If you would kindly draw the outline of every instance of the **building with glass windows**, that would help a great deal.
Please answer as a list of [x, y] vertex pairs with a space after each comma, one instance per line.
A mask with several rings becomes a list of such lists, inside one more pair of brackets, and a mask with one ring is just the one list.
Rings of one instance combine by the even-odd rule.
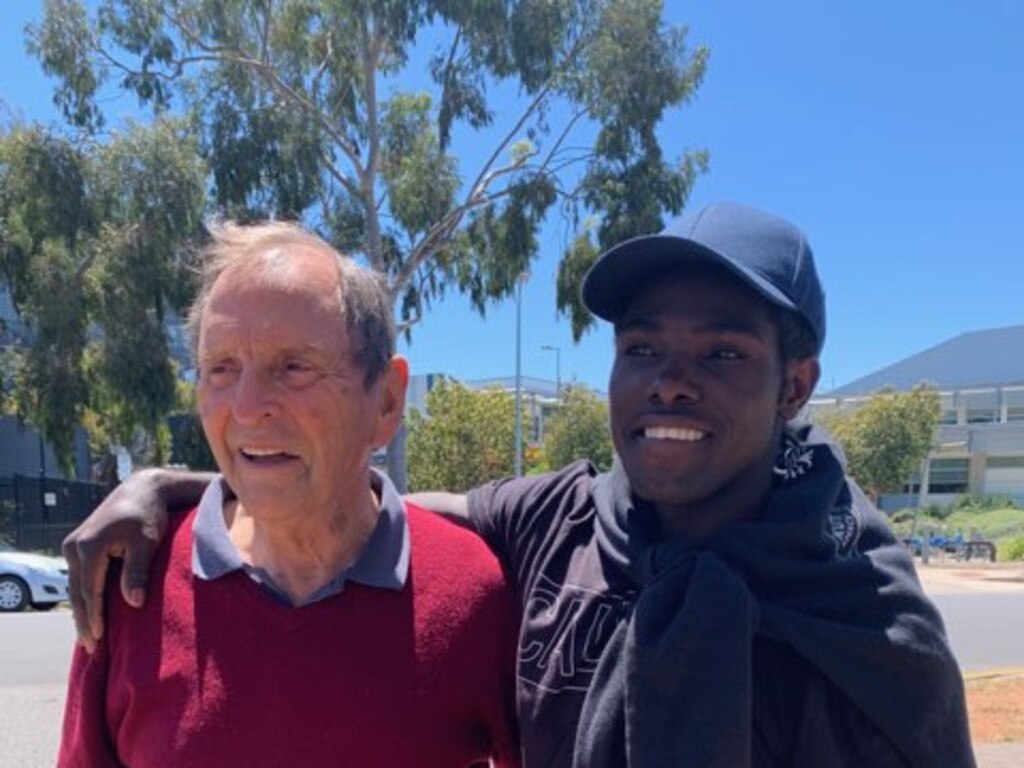
[[809, 403], [809, 414], [854, 408], [874, 393], [886, 389], [905, 391], [925, 382], [939, 389], [942, 412], [932, 449], [918, 472], [909, 479], [902, 495], [882, 498], [881, 505], [887, 508], [933, 504], [948, 504], [965, 494], [1009, 497], [1024, 503], [1024, 324], [965, 333], [815, 398]]

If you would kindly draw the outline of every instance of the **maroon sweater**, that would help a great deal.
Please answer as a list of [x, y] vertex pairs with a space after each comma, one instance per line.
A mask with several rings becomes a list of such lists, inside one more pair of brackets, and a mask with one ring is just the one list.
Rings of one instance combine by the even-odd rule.
[[408, 583], [400, 592], [348, 583], [340, 594], [298, 609], [276, 601], [240, 570], [209, 582], [194, 577], [191, 568], [193, 512], [181, 517], [154, 565], [146, 606], [136, 611], [117, 598], [107, 602], [107, 635], [93, 657], [77, 648], [71, 671], [59, 766], [130, 766], [465, 766], [495, 758], [501, 766], [519, 764], [514, 718], [514, 649], [518, 620], [495, 558], [478, 537], [415, 507], [407, 506], [411, 543]]

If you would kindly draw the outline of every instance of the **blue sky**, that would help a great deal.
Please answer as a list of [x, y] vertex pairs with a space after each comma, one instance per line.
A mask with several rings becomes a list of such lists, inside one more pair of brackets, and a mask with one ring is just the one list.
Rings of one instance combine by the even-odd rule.
[[[1020, 96], [1024, 65], [1024, 4], [1016, 0], [908, 0], [904, 2], [781, 0], [772, 4], [748, 0], [667, 2], [666, 20], [690, 26], [690, 41], [711, 46], [708, 74], [694, 102], [668, 116], [660, 135], [670, 158], [689, 146], [710, 150], [710, 171], [698, 181], [689, 206], [723, 199], [770, 209], [798, 223], [809, 235], [828, 297], [828, 333], [819, 392], [838, 386], [965, 331], [1024, 323], [1024, 100]], [[485, 320], [470, 311], [466, 301], [452, 294], [417, 327], [412, 345], [403, 348], [415, 373], [442, 372], [471, 380], [514, 373], [515, 307], [511, 299], [490, 309]], [[555, 356], [540, 345], [560, 347], [562, 381], [575, 379], [604, 390], [611, 357], [611, 337], [606, 327], [573, 344], [568, 322], [555, 316], [554, 279], [565, 232], [552, 226], [523, 293], [523, 374], [554, 379]], [[39, 14], [39, 3], [6, 3], [0, 37], [0, 99], [24, 117], [47, 122], [54, 119], [49, 84], [23, 48], [21, 27]]]

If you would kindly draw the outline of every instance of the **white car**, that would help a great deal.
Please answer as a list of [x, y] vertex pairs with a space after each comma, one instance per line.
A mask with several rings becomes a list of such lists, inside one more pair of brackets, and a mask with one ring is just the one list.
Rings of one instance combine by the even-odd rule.
[[0, 612], [14, 612], [23, 610], [30, 605], [37, 610], [49, 610], [60, 602], [68, 600], [68, 567], [65, 559], [19, 551], [5, 541], [0, 540]]

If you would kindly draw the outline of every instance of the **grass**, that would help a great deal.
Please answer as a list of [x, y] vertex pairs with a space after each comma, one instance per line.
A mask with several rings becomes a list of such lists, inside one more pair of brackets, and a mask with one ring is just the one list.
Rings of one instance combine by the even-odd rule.
[[[917, 531], [927, 529], [942, 535], [952, 536], [961, 531], [965, 538], [970, 536], [972, 531], [977, 530], [983, 539], [995, 542], [1002, 558], [1004, 552], [1021, 550], [1020, 546], [1009, 546], [1014, 540], [1024, 537], [1024, 509], [1012, 507], [987, 508], [964, 505], [951, 511], [942, 510], [939, 517], [929, 515], [930, 509], [924, 509], [918, 518]], [[913, 522], [914, 510], [901, 510], [892, 517], [891, 524], [898, 537], [909, 537]]]

